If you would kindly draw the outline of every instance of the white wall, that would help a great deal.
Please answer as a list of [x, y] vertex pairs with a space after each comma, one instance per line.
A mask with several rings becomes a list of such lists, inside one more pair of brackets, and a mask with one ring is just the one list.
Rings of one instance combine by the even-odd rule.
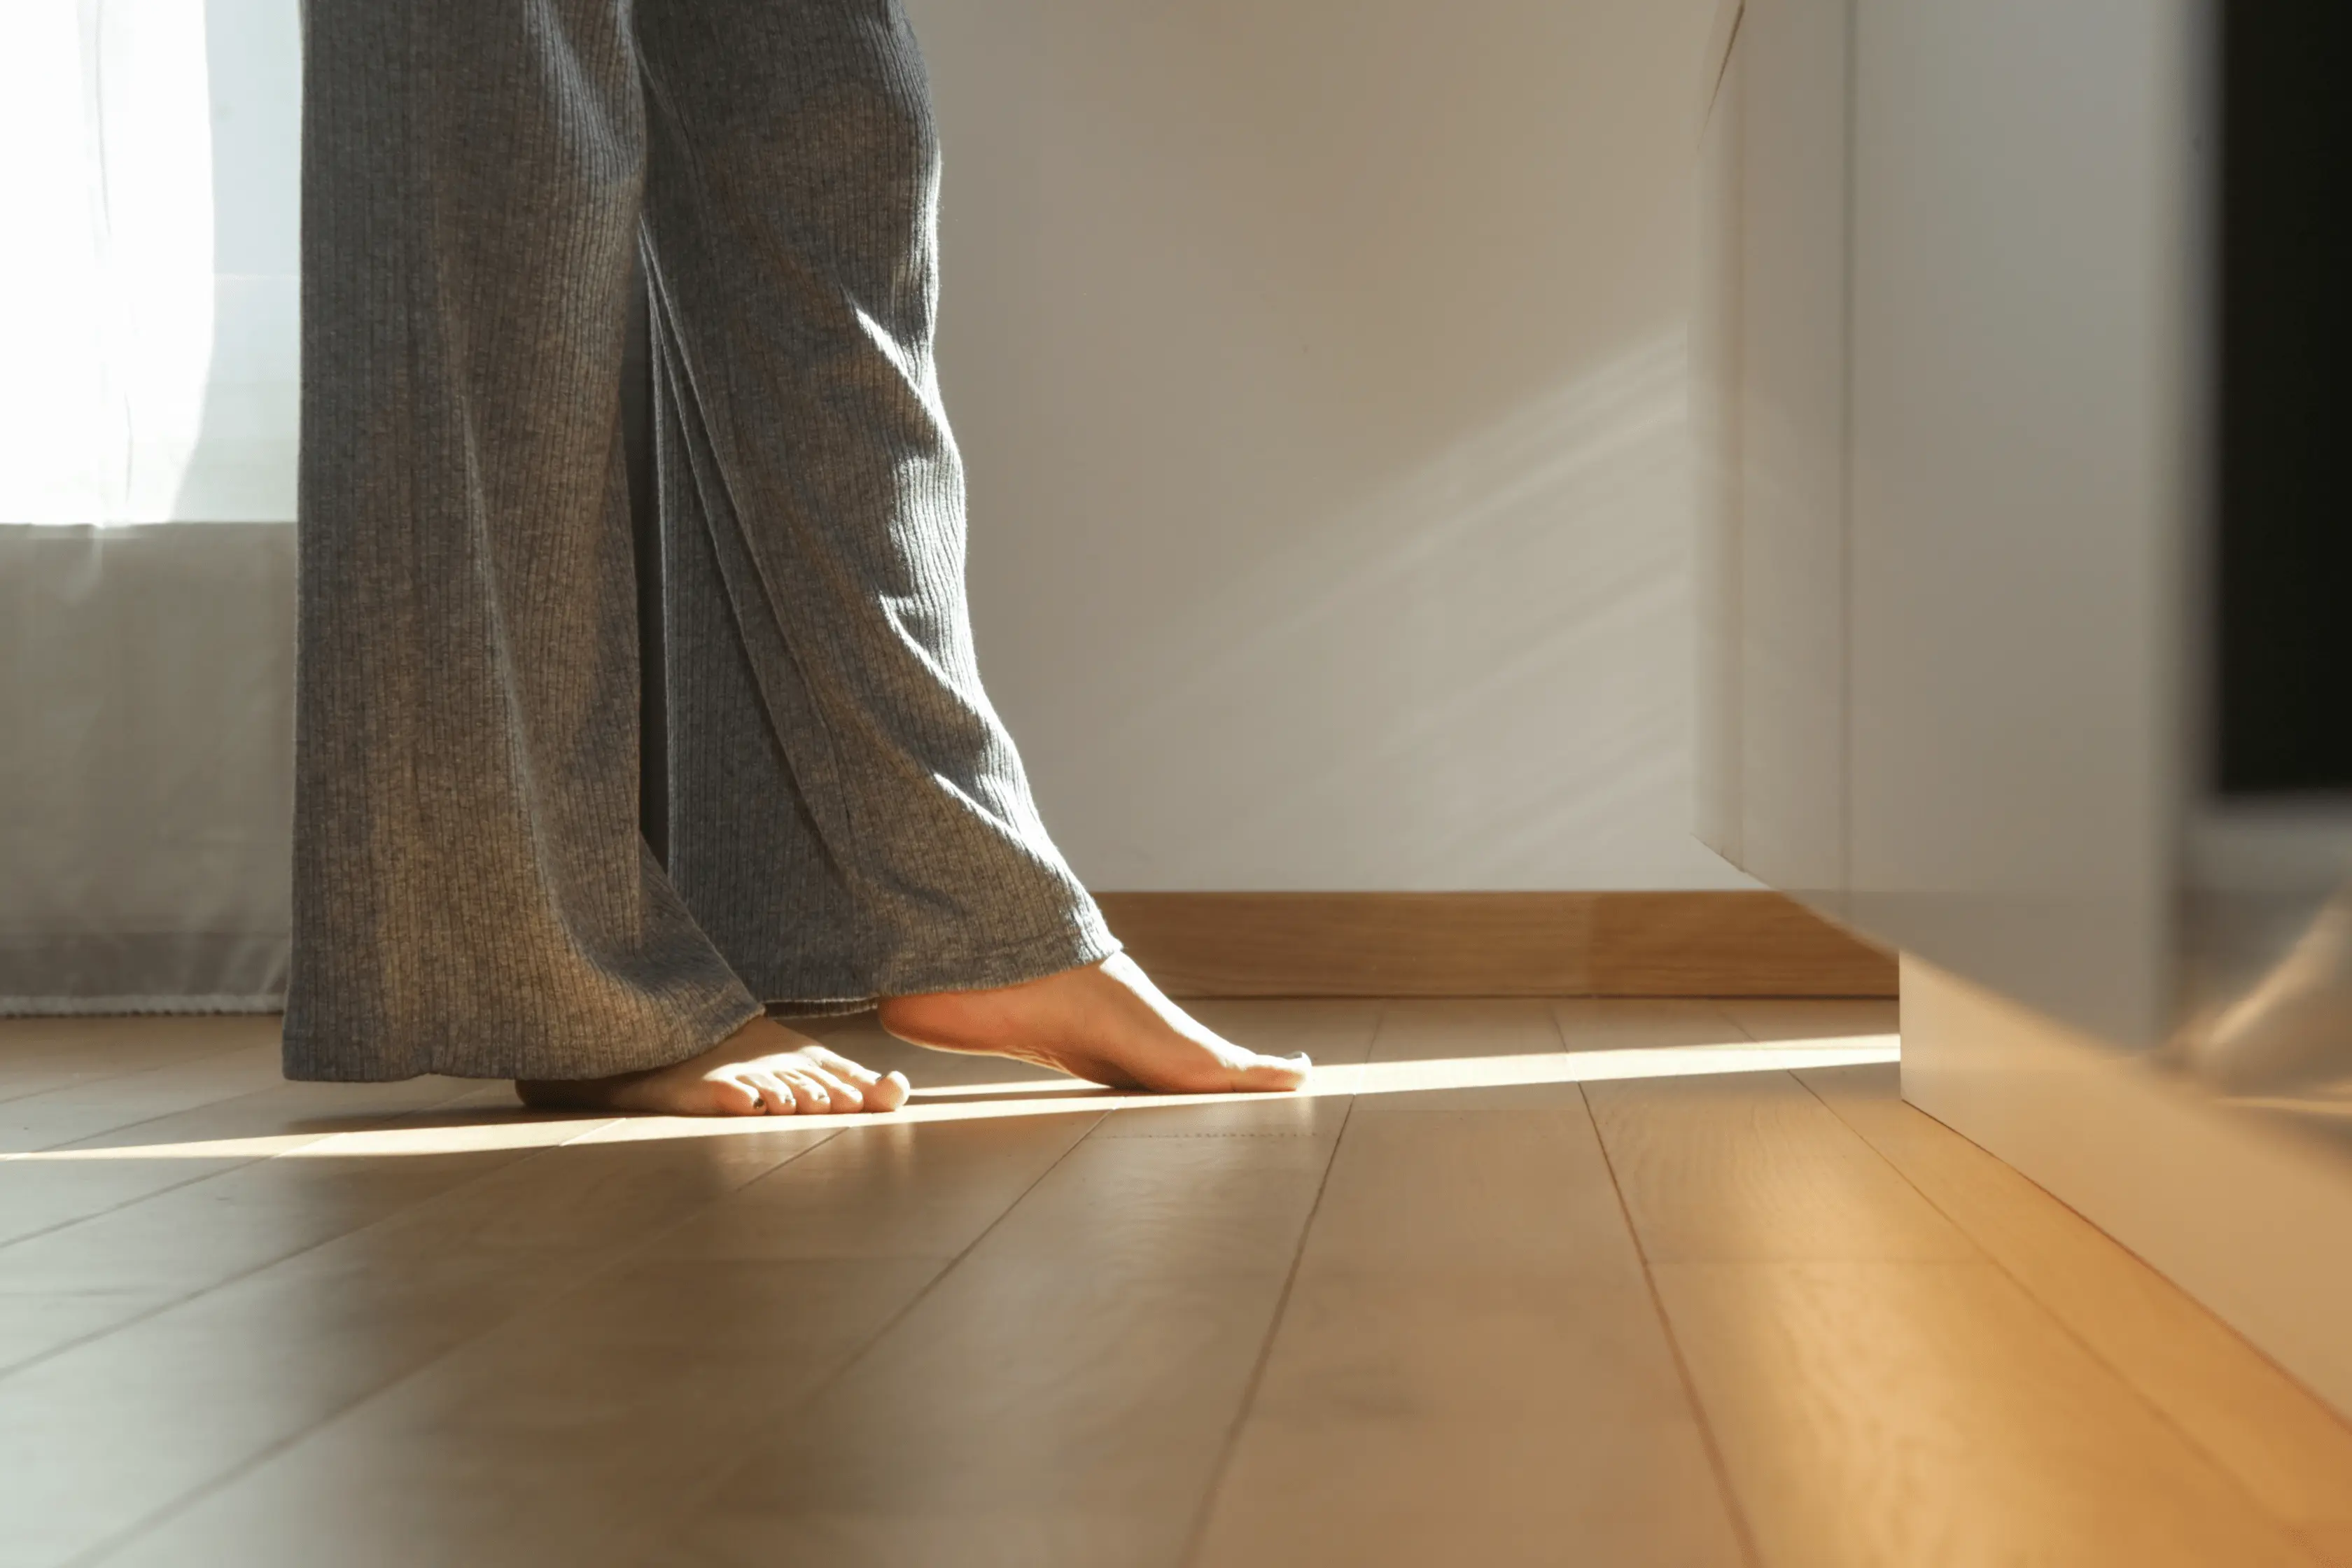
[[1690, 835], [1691, 633], [1685, 346], [1701, 65], [1714, 0], [909, 0], [930, 61], [947, 147], [943, 378], [973, 479], [972, 580], [984, 668], [1079, 873], [1105, 889], [1604, 889], [1745, 885]]

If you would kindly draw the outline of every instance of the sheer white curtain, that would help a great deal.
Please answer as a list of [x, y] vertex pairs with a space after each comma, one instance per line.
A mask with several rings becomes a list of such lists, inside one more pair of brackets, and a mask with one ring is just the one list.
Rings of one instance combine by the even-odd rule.
[[26, 0], [0, 11], [0, 1012], [268, 1008], [282, 992], [286, 959], [298, 287], [299, 0]]

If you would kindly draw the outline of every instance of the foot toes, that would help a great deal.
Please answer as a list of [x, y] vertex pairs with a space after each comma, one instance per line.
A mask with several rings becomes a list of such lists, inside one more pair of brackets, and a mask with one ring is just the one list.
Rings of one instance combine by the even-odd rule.
[[756, 1104], [751, 1108], [753, 1113], [762, 1112], [773, 1115], [793, 1115], [798, 1108], [797, 1099], [791, 1089], [775, 1074], [751, 1068], [740, 1075], [739, 1082], [756, 1096]]
[[825, 1071], [858, 1090], [861, 1105], [850, 1107], [877, 1112], [894, 1110], [905, 1102], [910, 1089], [904, 1075], [895, 1070], [882, 1075], [862, 1064], [823, 1047], [811, 1047], [805, 1054]]
[[779, 1071], [776, 1075], [785, 1085], [793, 1097], [799, 1110], [810, 1114], [824, 1114], [832, 1110], [831, 1096], [804, 1072], [796, 1069]]
[[803, 1075], [814, 1084], [826, 1098], [825, 1110], [835, 1113], [848, 1113], [863, 1110], [865, 1106], [864, 1093], [859, 1088], [821, 1067], [812, 1066], [803, 1070]]

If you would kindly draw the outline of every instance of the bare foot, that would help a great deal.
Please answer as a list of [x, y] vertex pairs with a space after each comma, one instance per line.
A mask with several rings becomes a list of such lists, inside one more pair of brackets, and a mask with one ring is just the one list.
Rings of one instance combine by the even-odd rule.
[[879, 1020], [894, 1036], [934, 1048], [1010, 1057], [1107, 1085], [1179, 1093], [1295, 1090], [1306, 1082], [1312, 1066], [1304, 1055], [1276, 1059], [1226, 1042], [1168, 999], [1132, 960], [1124, 955], [1001, 989], [917, 994], [886, 999], [879, 1005]]
[[785, 1115], [894, 1110], [905, 1103], [908, 1081], [896, 1070], [882, 1076], [772, 1020], [761, 1018], [751, 1021], [719, 1045], [693, 1058], [659, 1068], [584, 1080], [518, 1080], [516, 1089], [523, 1103], [533, 1108], [600, 1110], [668, 1115]]

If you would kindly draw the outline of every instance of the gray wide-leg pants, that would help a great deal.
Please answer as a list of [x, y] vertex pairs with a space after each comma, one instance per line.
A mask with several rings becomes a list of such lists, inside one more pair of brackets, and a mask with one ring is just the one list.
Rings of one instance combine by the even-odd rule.
[[[963, 597], [963, 483], [933, 374], [937, 153], [921, 62], [895, 0], [310, 0], [307, 12], [295, 944], [284, 1053], [292, 1078], [590, 1077], [662, 1065], [706, 1049], [762, 1010], [837, 1011], [882, 995], [1004, 984], [1100, 959], [1117, 947], [1040, 824], [1014, 749], [981, 689]], [[653, 316], [669, 769], [667, 869], [639, 831], [639, 620], [619, 414], [626, 306], [641, 246]]]

